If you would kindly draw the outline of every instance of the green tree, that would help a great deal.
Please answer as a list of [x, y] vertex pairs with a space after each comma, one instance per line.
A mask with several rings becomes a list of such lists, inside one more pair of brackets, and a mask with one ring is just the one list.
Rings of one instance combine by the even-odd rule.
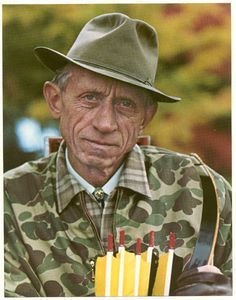
[[[3, 5], [3, 53], [4, 87], [4, 154], [5, 168], [9, 169], [36, 155], [32, 153], [28, 156], [20, 152], [16, 142], [14, 127], [16, 121], [23, 116], [29, 117], [38, 120], [43, 128], [48, 125], [51, 119], [42, 96], [42, 86], [44, 81], [50, 79], [54, 74], [39, 64], [33, 54], [33, 48], [40, 45], [51, 47], [61, 52], [66, 53], [84, 24], [91, 18], [99, 14], [117, 11], [127, 14], [131, 17], [143, 19], [153, 25], [157, 30], [160, 44], [159, 51], [159, 63], [156, 81], [156, 86], [167, 93], [182, 97], [182, 102], [175, 104], [160, 104], [159, 112], [145, 132], [151, 135], [154, 144], [182, 152], [193, 152], [197, 150], [203, 158], [220, 172], [229, 177], [230, 173], [230, 118], [231, 104], [230, 99], [231, 89], [230, 84], [231, 60], [230, 4], [89, 4], [81, 5]], [[217, 141], [211, 145], [207, 138]]]

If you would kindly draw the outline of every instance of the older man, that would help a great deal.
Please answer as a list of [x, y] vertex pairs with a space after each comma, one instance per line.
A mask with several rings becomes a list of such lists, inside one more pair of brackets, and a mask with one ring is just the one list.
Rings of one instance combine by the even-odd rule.
[[[114, 251], [119, 244], [119, 234], [122, 229], [125, 233], [125, 246], [129, 252], [133, 250], [137, 237], [142, 239], [142, 250], [147, 249], [149, 232], [154, 230], [154, 245], [160, 255], [167, 250], [168, 241], [171, 231], [176, 235], [176, 253], [183, 258], [183, 265], [179, 271], [181, 275], [172, 294], [179, 295], [231, 295], [230, 277], [231, 272], [230, 257], [231, 251], [230, 232], [231, 224], [230, 187], [224, 179], [202, 163], [198, 158], [151, 146], [141, 147], [137, 146], [137, 139], [156, 112], [158, 102], [177, 102], [179, 98], [167, 95], [153, 86], [157, 67], [157, 39], [155, 30], [148, 23], [117, 13], [99, 16], [89, 21], [82, 30], [67, 55], [45, 47], [37, 47], [34, 51], [41, 62], [56, 73], [54, 80], [44, 83], [44, 95], [53, 118], [59, 119], [60, 128], [63, 139], [58, 152], [36, 161], [27, 163], [5, 174], [5, 222], [6, 236], [5, 240], [6, 296], [85, 296], [94, 295], [94, 271], [93, 267], [95, 258], [106, 253], [108, 233], [114, 236]], [[220, 225], [218, 221], [218, 210], [215, 219], [211, 212], [218, 202], [220, 217]], [[210, 263], [213, 249], [215, 266], [201, 266]], [[210, 190], [218, 200], [211, 198]], [[216, 242], [216, 236], [219, 224], [219, 234]], [[203, 171], [205, 180], [201, 180]]]

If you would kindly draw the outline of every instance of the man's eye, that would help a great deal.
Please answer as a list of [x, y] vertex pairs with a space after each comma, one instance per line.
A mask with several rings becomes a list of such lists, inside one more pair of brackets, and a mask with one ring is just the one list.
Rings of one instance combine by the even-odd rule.
[[125, 107], [130, 108], [134, 106], [132, 102], [132, 101], [125, 99], [121, 101], [121, 105]]
[[91, 100], [96, 100], [96, 96], [93, 94], [87, 94], [89, 95], [85, 95], [84, 98], [86, 100], [93, 101]]

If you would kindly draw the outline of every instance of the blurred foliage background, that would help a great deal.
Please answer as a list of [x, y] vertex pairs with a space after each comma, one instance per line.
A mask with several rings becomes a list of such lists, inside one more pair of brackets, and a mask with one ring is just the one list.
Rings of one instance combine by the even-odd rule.
[[175, 104], [160, 104], [158, 113], [144, 133], [151, 135], [153, 144], [162, 147], [186, 153], [195, 152], [199, 154], [203, 160], [230, 180], [231, 176], [231, 17], [231, 9], [230, 4], [204, 3], [206, 4], [119, 4], [37, 5], [3, 5], [3, 25], [4, 119], [4, 169], [8, 170], [25, 162], [43, 155], [43, 139], [45, 135], [58, 135], [56, 123], [52, 121], [42, 95], [42, 86], [45, 81], [54, 77], [51, 72], [39, 64], [33, 54], [33, 48], [40, 45], [51, 47], [63, 53], [67, 52], [84, 24], [93, 17], [99, 14], [111, 12], [122, 12], [134, 18], [139, 18], [148, 22], [155, 27], [158, 33], [160, 45], [159, 52], [159, 63], [156, 81], [156, 86], [168, 94], [182, 97], [182, 102]]

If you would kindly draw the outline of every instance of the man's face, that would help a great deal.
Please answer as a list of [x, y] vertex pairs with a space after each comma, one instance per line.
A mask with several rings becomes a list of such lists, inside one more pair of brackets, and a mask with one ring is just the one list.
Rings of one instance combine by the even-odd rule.
[[139, 134], [147, 123], [152, 117], [155, 111], [155, 106], [145, 106], [144, 95], [141, 89], [132, 86], [80, 68], [73, 68], [72, 73], [65, 90], [59, 96], [57, 106], [61, 132], [66, 142], [68, 150], [69, 158], [74, 168], [82, 175], [85, 169], [95, 170], [99, 170], [104, 173], [104, 176], [111, 176], [116, 169], [120, 166], [124, 157], [132, 148], [136, 142]]

